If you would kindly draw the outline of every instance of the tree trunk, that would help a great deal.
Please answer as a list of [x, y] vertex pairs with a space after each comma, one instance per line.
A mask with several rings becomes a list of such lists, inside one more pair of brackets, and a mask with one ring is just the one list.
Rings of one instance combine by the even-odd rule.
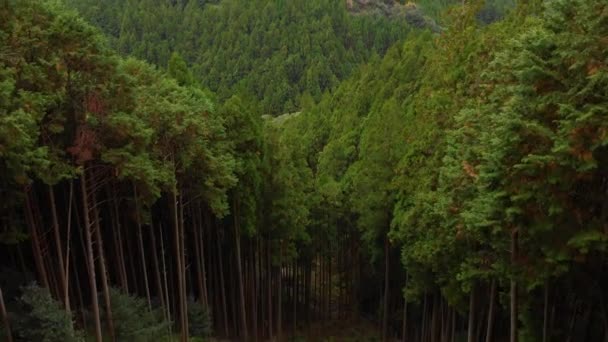
[[123, 241], [122, 237], [120, 217], [119, 212], [119, 204], [114, 187], [111, 191], [112, 197], [112, 205], [114, 221], [114, 233], [116, 241], [116, 253], [118, 258], [117, 262], [117, 266], [119, 270], [119, 277], [121, 280], [121, 284], [125, 292], [129, 294], [129, 289], [128, 280], [125, 262], [125, 256], [123, 248]]
[[239, 211], [238, 202], [235, 197], [234, 202], [234, 214], [233, 212], [234, 222], [235, 239], [236, 249], [236, 258], [237, 274], [239, 290], [239, 296], [241, 317], [241, 323], [242, 335], [245, 340], [248, 340], [247, 320], [246, 313], [243, 278], [241, 257], [240, 236], [240, 229], [238, 219]]
[[186, 254], [187, 252], [185, 248], [185, 230], [184, 226], [185, 222], [184, 217], [184, 198], [182, 193], [180, 191], [178, 200], [179, 206], [179, 224], [178, 226], [180, 231], [179, 234], [180, 238], [179, 242], [180, 246], [180, 252], [177, 257], [181, 259], [181, 269], [178, 274], [182, 276], [182, 286], [180, 290], [182, 294], [181, 297], [181, 303], [182, 301], [181, 309], [183, 316], [183, 326], [185, 329], [184, 335], [187, 342], [189, 339], [188, 315], [187, 304], [186, 265]]
[[228, 322], [227, 306], [226, 295], [226, 289], [223, 268], [223, 257], [221, 251], [220, 233], [219, 230], [216, 230], [217, 234], [217, 240], [216, 238], [217, 246], [218, 265], [219, 269], [218, 270], [220, 274], [220, 288], [223, 319], [224, 332], [227, 337], [229, 335]]
[[3, 297], [2, 289], [0, 287], [0, 314], [3, 321], [4, 327], [5, 328], [6, 340], [8, 342], [13, 342], [12, 334], [9, 320]]
[[426, 291], [423, 296], [422, 313], [422, 321], [420, 331], [421, 329], [421, 336], [420, 341], [425, 341], [427, 326], [427, 296]]
[[[74, 265], [74, 274], [75, 274], [73, 278], [75, 281], [77, 295], [79, 300], [81, 317], [83, 330], [87, 331], [87, 324], [85, 314], [84, 301], [83, 297], [82, 288], [80, 284], [80, 279], [77, 265], [76, 260], [74, 253], [72, 253], [71, 256], [72, 262]], [[83, 252], [86, 256], [86, 252], [84, 249]]]
[[439, 312], [439, 306], [438, 295], [435, 295], [433, 299], [432, 313], [431, 320], [431, 342], [436, 342], [437, 334], [440, 330], [437, 326], [439, 322], [439, 320], [437, 316]]
[[268, 325], [269, 337], [272, 342], [274, 339], [273, 318], [274, 319], [273, 313], [272, 292], [272, 285], [273, 281], [272, 272], [272, 268], [270, 250], [270, 244], [268, 241], [266, 244], [266, 250], [267, 268], [266, 272], [267, 276], [267, 289], [268, 311]]
[[89, 283], [91, 296], [93, 318], [95, 327], [95, 336], [97, 342], [102, 342], [102, 334], [99, 309], [95, 269], [91, 230], [92, 226], [89, 213], [88, 194], [86, 182], [86, 167], [82, 174], [80, 183], [81, 188], [83, 208], [84, 224], [86, 247], [86, 256], [88, 268]]
[[174, 190], [172, 193], [172, 208], [173, 214], [174, 236], [175, 250], [176, 268], [178, 284], [177, 298], [179, 310], [180, 342], [188, 342], [188, 334], [185, 314], [186, 310], [185, 305], [185, 297], [184, 299], [182, 290], [184, 285], [184, 279], [182, 273], [182, 267], [181, 232], [179, 218], [179, 211], [178, 206], [180, 206], [177, 195], [178, 190]]
[[162, 311], [163, 311], [163, 317], [168, 320], [165, 309], [166, 305], [163, 290], [164, 292], [161, 278], [160, 269], [158, 258], [156, 251], [157, 251], [157, 247], [154, 228], [153, 223], [150, 228], [151, 241], [150, 241], [154, 267], [155, 272], [155, 276], [156, 286], [157, 292], [156, 293], [159, 298]]
[[143, 239], [142, 225], [140, 215], [140, 211], [138, 197], [137, 187], [133, 184], [134, 197], [135, 207], [135, 213], [139, 248], [144, 282], [144, 287], [149, 310], [151, 311], [152, 309], [151, 299], [148, 280], [147, 264], [147, 260], [145, 256], [144, 242]]
[[468, 342], [475, 342], [475, 288], [475, 284], [473, 284], [471, 288], [469, 306], [468, 328], [467, 333], [468, 338], [467, 339]]
[[31, 202], [30, 189], [25, 189], [26, 197], [26, 202], [25, 200], [26, 208], [26, 219], [27, 225], [29, 229], [30, 234], [32, 243], [33, 253], [35, 263], [38, 273], [40, 280], [42, 286], [50, 290], [49, 286], [49, 282], [45, 266], [44, 265], [44, 259], [42, 255], [41, 247], [32, 209]]
[[206, 291], [205, 287], [204, 272], [204, 257], [201, 252], [202, 240], [202, 217], [200, 213], [200, 207], [197, 208], [197, 213], [194, 228], [194, 237], [195, 255], [197, 270], [196, 269], [197, 276], [197, 280], [199, 295], [199, 300], [205, 308], [208, 308]]
[[[518, 342], [518, 304], [517, 283], [513, 274], [512, 276], [510, 286], [510, 342]], [[511, 263], [513, 268], [516, 264], [518, 252], [518, 245], [517, 241], [518, 237], [518, 231], [513, 231], [511, 239]]]
[[59, 270], [59, 286], [61, 290], [59, 292], [63, 300], [64, 307], [69, 314], [70, 311], [69, 296], [66, 294], [68, 290], [65, 273], [65, 264], [63, 256], [63, 251], [59, 228], [55, 198], [54, 190], [52, 185], [48, 185], [49, 202], [50, 202], [53, 227], [54, 238]]
[[456, 335], [456, 322], [457, 314], [455, 309], [452, 309], [452, 313], [451, 328], [451, 334], [450, 341], [453, 342], [455, 341]]
[[201, 239], [200, 238], [201, 233], [199, 222], [195, 222], [194, 227], [194, 242], [193, 240], [194, 245], [196, 266], [196, 272], [197, 284], [199, 295], [199, 302], [203, 304], [206, 308], [205, 299], [204, 300], [205, 294], [203, 289], [204, 287], [203, 274], [202, 270], [203, 266], [201, 260], [202, 260], [200, 244]]
[[[163, 272], [164, 289], [165, 291], [164, 295], [165, 297], [165, 302], [166, 308], [165, 306], [166, 316], [168, 321], [172, 321], [170, 307], [171, 307], [169, 295], [169, 291], [168, 282], [166, 262], [165, 253], [164, 243], [163, 228], [161, 224], [159, 227], [159, 233], [161, 248], [161, 253]], [[170, 333], [171, 329], [172, 324], [169, 324]], [[160, 296], [163, 296], [162, 292]]]
[[543, 323], [543, 334], [542, 341], [545, 342], [547, 341], [548, 329], [548, 313], [549, 291], [549, 287], [548, 282], [545, 282], [544, 297], [544, 302]]
[[278, 341], [282, 341], [282, 291], [282, 271], [283, 263], [282, 265], [283, 249], [283, 242], [281, 241], [279, 258], [278, 279], [278, 294], [277, 315], [278, 337]]
[[[205, 256], [204, 239], [204, 228], [202, 225], [202, 218], [201, 220], [201, 229], [199, 232], [199, 244], [201, 257], [200, 261], [201, 265], [202, 278], [203, 292], [203, 301], [206, 308], [209, 308], [208, 293], [207, 285], [206, 268]], [[199, 206], [199, 215], [201, 215], [201, 210]]]
[[496, 280], [494, 278], [491, 283], [490, 295], [490, 299], [488, 312], [488, 316], [486, 336], [485, 341], [488, 342], [492, 342], [495, 311], [495, 300], [497, 288]]
[[[328, 320], [332, 320], [332, 296], [333, 284], [332, 279], [333, 281], [332, 274], [332, 261], [333, 261], [331, 253], [329, 254], [328, 263], [328, 294], [327, 299], [328, 301], [327, 306], [328, 306], [327, 310]], [[332, 250], [331, 245], [331, 241], [330, 244], [330, 251]]]
[[446, 308], [445, 311], [445, 318], [444, 325], [442, 333], [442, 337], [441, 341], [444, 342], [449, 342], [450, 340], [451, 319], [452, 311], [448, 303], [444, 299], [444, 304]]
[[384, 250], [385, 256], [385, 268], [384, 291], [383, 309], [382, 332], [382, 338], [383, 342], [388, 341], [388, 312], [389, 290], [389, 272], [390, 268], [389, 259], [389, 242], [388, 235], [385, 239], [385, 246]]
[[318, 308], [318, 319], [325, 319], [326, 303], [326, 258], [322, 251], [321, 253], [319, 263], [320, 274], [319, 275], [319, 296], [320, 298]]
[[[402, 340], [403, 342], [407, 342], [407, 314], [408, 305], [407, 301], [407, 297], [405, 289], [404, 290], [404, 295], [403, 293], [404, 301], [403, 317], [402, 328]], [[408, 274], [406, 270], [406, 279], [405, 286], [406, 288], [408, 283], [409, 277], [409, 272]]]
[[253, 320], [252, 322], [254, 341], [257, 342], [259, 333], [258, 328], [259, 321], [258, 318], [259, 314], [258, 310], [258, 298], [260, 289], [261, 281], [261, 267], [260, 263], [261, 259], [260, 254], [260, 241], [258, 236], [255, 240], [255, 249], [252, 248], [253, 263], [252, 266], [252, 277], [254, 284], [253, 294], [252, 299], [252, 314], [251, 316]]
[[95, 235], [98, 257], [98, 264], [100, 269], [100, 273], [104, 298], [105, 302], [107, 326], [111, 341], [116, 341], [115, 335], [113, 319], [109, 289], [103, 245], [103, 243], [99, 221], [98, 211], [96, 198], [94, 193], [89, 195], [92, 196], [94, 221]]
[[292, 302], [293, 313], [292, 326], [292, 330], [294, 338], [295, 338], [296, 329], [297, 321], [297, 309], [298, 293], [297, 289], [298, 279], [298, 270], [297, 261], [294, 260], [293, 267], [293, 277], [292, 296], [293, 304]]
[[235, 336], [239, 336], [238, 318], [237, 307], [238, 287], [236, 283], [234, 268], [233, 264], [234, 260], [234, 255], [229, 253], [228, 260], [228, 266], [229, 284], [227, 288], [229, 292], [227, 299], [231, 305], [231, 310], [232, 318], [230, 322], [232, 323], [231, 331]]
[[132, 234], [130, 234], [130, 231], [125, 231], [125, 240], [126, 248], [127, 249], [123, 248], [123, 258], [127, 259], [129, 264], [131, 279], [132, 279], [131, 284], [132, 284], [131, 288], [131, 292], [139, 296], [141, 293], [141, 285], [138, 280], [139, 280], [137, 274], [135, 264], [136, 255], [133, 255], [133, 251], [138, 247], [134, 247], [132, 240]]
[[69, 271], [70, 261], [71, 237], [72, 216], [73, 198], [73, 180], [70, 180], [69, 192], [68, 209], [67, 218], [66, 251], [64, 259], [65, 260], [64, 283], [65, 285], [64, 290], [64, 294], [67, 303], [66, 310], [70, 311], [69, 290]]

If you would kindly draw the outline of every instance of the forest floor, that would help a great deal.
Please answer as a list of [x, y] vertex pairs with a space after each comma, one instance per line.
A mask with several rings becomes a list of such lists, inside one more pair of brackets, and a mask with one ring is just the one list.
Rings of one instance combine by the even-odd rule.
[[356, 318], [352, 319], [334, 320], [324, 322], [318, 322], [313, 324], [305, 329], [296, 333], [296, 338], [289, 341], [307, 341], [330, 342], [357, 342], [380, 341], [381, 337], [380, 331], [376, 325], [362, 318]]
[[[378, 326], [368, 320], [361, 318], [350, 318], [346, 319], [334, 319], [322, 322], [315, 322], [303, 329], [300, 328], [294, 332], [291, 327], [286, 326], [284, 332], [285, 337], [284, 342], [370, 342], [381, 341], [381, 332]], [[239, 341], [230, 339], [213, 337], [205, 341], [212, 342], [230, 342]], [[165, 337], [157, 342], [179, 342], [179, 336], [175, 335], [172, 337]], [[90, 331], [86, 335], [85, 342], [94, 342], [94, 332]], [[103, 341], [112, 341], [108, 336], [104, 336]], [[198, 342], [198, 339], [192, 339], [193, 342]]]

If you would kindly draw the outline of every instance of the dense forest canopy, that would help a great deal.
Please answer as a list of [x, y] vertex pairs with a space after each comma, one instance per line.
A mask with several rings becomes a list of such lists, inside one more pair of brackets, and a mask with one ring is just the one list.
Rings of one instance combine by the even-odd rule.
[[383, 54], [393, 43], [405, 37], [409, 29], [402, 18], [388, 18], [382, 15], [349, 16], [344, 2], [319, 0], [303, 1], [271, 1], [267, 0], [203, 2], [198, 1], [120, 0], [104, 2], [84, 0], [68, 0], [70, 4], [79, 9], [84, 16], [103, 29], [114, 48], [122, 54], [135, 56], [163, 67], [167, 65], [172, 52], [178, 52], [192, 68], [196, 81], [217, 94], [220, 100], [225, 100], [235, 94], [254, 98], [259, 107], [254, 109], [262, 113], [278, 114], [295, 111], [310, 97], [318, 101], [324, 92], [333, 88], [359, 65], [375, 54]]
[[210, 1], [110, 0], [103, 3], [87, 0], [44, 1], [8, 0], [0, 3], [0, 337], [12, 341], [199, 341], [214, 338], [248, 341], [394, 340], [431, 342], [530, 341], [604, 341], [608, 339], [608, 86], [608, 3], [601, 0], [467, 1], [422, 0], [418, 2], [367, 0], [337, 1], [228, 0]]

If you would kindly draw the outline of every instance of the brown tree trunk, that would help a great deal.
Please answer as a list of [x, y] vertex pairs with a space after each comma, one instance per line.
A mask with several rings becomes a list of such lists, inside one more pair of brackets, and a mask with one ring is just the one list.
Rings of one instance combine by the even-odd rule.
[[[518, 342], [518, 304], [517, 283], [514, 274], [511, 279], [510, 286], [510, 342]], [[514, 268], [517, 260], [518, 250], [518, 231], [513, 231], [511, 239], [511, 263]]]
[[172, 193], [172, 204], [174, 231], [176, 268], [178, 284], [178, 298], [177, 298], [179, 310], [180, 328], [180, 342], [188, 342], [188, 333], [185, 314], [186, 313], [185, 300], [184, 295], [182, 290], [184, 286], [184, 280], [182, 272], [182, 265], [181, 232], [179, 218], [179, 211], [178, 207], [182, 205], [178, 201], [178, 190], [174, 190]]
[[469, 306], [469, 313], [468, 322], [467, 337], [468, 335], [467, 341], [470, 342], [475, 342], [475, 299], [476, 301], [475, 294], [475, 284], [473, 284], [471, 288]]
[[198, 224], [195, 224], [193, 232], [194, 236], [194, 242], [193, 240], [194, 247], [196, 266], [196, 276], [197, 284], [199, 295], [199, 301], [204, 304], [204, 297], [202, 269], [201, 259], [200, 242], [200, 237], [199, 237], [201, 233]]
[[86, 167], [82, 174], [80, 183], [81, 188], [83, 208], [84, 224], [86, 247], [86, 256], [88, 268], [89, 283], [91, 295], [91, 302], [93, 317], [95, 328], [95, 336], [97, 342], [102, 342], [102, 334], [98, 300], [94, 256], [91, 231], [92, 225], [90, 218], [90, 210], [88, 202], [88, 195], [86, 179]]
[[388, 313], [389, 291], [389, 272], [390, 268], [389, 259], [389, 242], [388, 235], [385, 239], [384, 254], [385, 252], [385, 268], [384, 291], [383, 308], [382, 331], [382, 338], [383, 342], [388, 341]]
[[12, 334], [9, 320], [7, 312], [4, 301], [2, 289], [0, 287], [0, 314], [4, 325], [6, 337], [6, 341], [9, 342], [13, 342]]
[[268, 327], [269, 337], [272, 342], [274, 339], [273, 318], [274, 319], [273, 313], [272, 292], [273, 277], [272, 276], [272, 268], [270, 250], [270, 244], [268, 241], [266, 244], [266, 252], [267, 268], [266, 272], [267, 276], [267, 290], [268, 312]]
[[26, 208], [26, 219], [27, 225], [29, 229], [30, 234], [32, 243], [33, 253], [35, 263], [38, 273], [40, 282], [42, 286], [50, 290], [49, 286], [49, 282], [45, 266], [38, 234], [37, 228], [35, 223], [34, 216], [31, 204], [30, 189], [25, 189], [26, 197], [26, 202], [25, 200]]
[[282, 341], [282, 298], [282, 271], [283, 263], [282, 265], [283, 251], [283, 242], [281, 241], [279, 258], [278, 281], [278, 296], [277, 313], [277, 317], [278, 337], [279, 341]]
[[227, 337], [229, 335], [227, 307], [225, 282], [223, 268], [223, 257], [221, 251], [221, 244], [220, 239], [219, 230], [216, 230], [217, 234], [217, 240], [216, 238], [217, 246], [217, 250], [218, 262], [217, 262], [219, 274], [221, 299], [223, 318], [223, 322], [224, 332]]
[[456, 337], [456, 322], [457, 314], [455, 309], [452, 309], [451, 331], [450, 337], [450, 341], [453, 342], [455, 341]]
[[57, 257], [59, 272], [59, 279], [58, 283], [60, 290], [59, 292], [65, 308], [67, 312], [70, 312], [69, 296], [66, 294], [68, 290], [68, 286], [66, 281], [65, 270], [65, 264], [63, 256], [63, 251], [59, 228], [55, 198], [54, 190], [52, 185], [48, 185], [49, 203], [50, 201], [51, 212], [53, 227], [53, 232]]
[[251, 316], [253, 319], [252, 325], [253, 329], [254, 341], [258, 341], [259, 330], [258, 329], [259, 320], [258, 319], [259, 311], [258, 299], [260, 288], [261, 283], [260, 246], [260, 242], [259, 237], [255, 239], [255, 249], [252, 248], [253, 263], [252, 266], [252, 277], [254, 284], [253, 294], [252, 299], [252, 314]]
[[[328, 260], [328, 307], [327, 312], [328, 316], [328, 320], [332, 320], [332, 292], [333, 288], [332, 267], [333, 260], [332, 258], [332, 254], [330, 253]], [[330, 251], [332, 250], [331, 241], [330, 243]]]
[[207, 307], [206, 298], [206, 292], [204, 289], [203, 270], [202, 272], [204, 266], [202, 261], [203, 259], [201, 253], [201, 244], [202, 238], [199, 236], [203, 234], [201, 230], [202, 226], [201, 219], [200, 215], [198, 215], [194, 225], [194, 244], [195, 250], [196, 268], [197, 283], [199, 294], [199, 301], [204, 305], [202, 306]]
[[298, 295], [297, 291], [298, 277], [298, 266], [296, 261], [294, 259], [293, 266], [293, 276], [292, 297], [292, 301], [293, 299], [292, 305], [293, 311], [292, 328], [293, 336], [295, 337], [297, 321], [297, 307]]
[[69, 280], [70, 260], [71, 238], [72, 215], [73, 199], [73, 180], [70, 180], [69, 192], [68, 209], [67, 218], [66, 251], [64, 259], [65, 261], [64, 282], [65, 286], [64, 291], [64, 296], [69, 299], [66, 300], [68, 309], [70, 307], [69, 296]]
[[117, 265], [119, 272], [119, 277], [123, 290], [127, 293], [129, 293], [129, 287], [127, 274], [125, 262], [125, 255], [123, 247], [122, 231], [119, 212], [119, 204], [114, 187], [111, 191], [112, 199], [113, 219], [113, 233], [115, 237], [116, 243]]
[[162, 309], [165, 320], [168, 320], [165, 309], [166, 305], [164, 295], [164, 291], [162, 283], [160, 271], [160, 267], [156, 250], [157, 247], [154, 228], [155, 230], [153, 223], [150, 228], [151, 242], [150, 240], [152, 254], [155, 273], [155, 277], [156, 285], [157, 292], [156, 293], [160, 300], [161, 309]]
[[[404, 291], [404, 295], [403, 293], [404, 301], [403, 317], [402, 328], [402, 340], [403, 342], [407, 342], [407, 313], [408, 306], [407, 297], [405, 290]], [[405, 286], [406, 288], [408, 283], [409, 277], [409, 272], [408, 274], [406, 270], [406, 279]]]
[[[201, 229], [199, 232], [199, 242], [201, 258], [200, 260], [201, 266], [202, 277], [203, 293], [203, 301], [206, 308], [210, 307], [209, 306], [208, 293], [207, 285], [206, 268], [205, 256], [204, 237], [204, 228], [201, 220]], [[201, 211], [199, 207], [199, 216]]]
[[116, 341], [111, 304], [105, 259], [105, 256], [103, 247], [103, 243], [99, 221], [98, 211], [96, 198], [94, 193], [90, 194], [93, 204], [93, 220], [95, 231], [95, 235], [98, 257], [98, 264], [100, 269], [100, 273], [104, 298], [105, 302], [107, 326], [111, 341]]
[[486, 337], [485, 342], [492, 342], [495, 311], [495, 300], [497, 288], [496, 280], [494, 278], [491, 283], [490, 294], [490, 299], [488, 313], [487, 329], [486, 333]]
[[138, 238], [138, 245], [140, 253], [141, 263], [143, 275], [144, 283], [144, 287], [149, 310], [151, 311], [152, 309], [151, 299], [149, 287], [147, 267], [147, 260], [145, 256], [144, 242], [143, 239], [142, 225], [140, 216], [140, 212], [137, 189], [135, 185], [133, 185], [134, 196], [135, 208], [135, 213], [137, 230]]
[[427, 301], [427, 295], [425, 291], [423, 298], [422, 318], [421, 331], [421, 336], [420, 341], [425, 341], [427, 328]]
[[229, 286], [228, 285], [229, 294], [227, 298], [231, 305], [232, 306], [230, 311], [232, 315], [231, 324], [232, 322], [231, 333], [238, 337], [239, 332], [238, 324], [237, 307], [238, 287], [236, 283], [234, 268], [233, 264], [234, 260], [234, 255], [230, 254], [228, 257], [228, 266]]
[[241, 258], [240, 235], [240, 229], [238, 221], [239, 209], [237, 201], [235, 197], [234, 202], [234, 214], [233, 212], [234, 222], [235, 239], [236, 249], [236, 258], [237, 274], [239, 290], [239, 297], [241, 317], [241, 323], [242, 335], [245, 340], [248, 340], [247, 320], [246, 311], [244, 291], [243, 278]]
[[[548, 310], [549, 304], [548, 306], [549, 298], [549, 287], [548, 282], [545, 282], [544, 297], [544, 302], [543, 323], [543, 334], [542, 341], [545, 342], [547, 341], [548, 333], [548, 314], [549, 314]], [[603, 302], [602, 305], [603, 307]]]
[[[74, 274], [75, 274], [73, 278], [75, 281], [77, 295], [79, 300], [80, 310], [81, 317], [83, 330], [87, 331], [87, 324], [86, 320], [83, 295], [82, 290], [80, 283], [80, 279], [77, 265], [74, 253], [72, 253], [71, 256], [72, 262], [74, 265]], [[84, 249], [83, 251], [86, 256], [86, 252]]]
[[189, 324], [188, 319], [187, 298], [186, 265], [186, 254], [187, 252], [185, 246], [185, 230], [184, 226], [185, 222], [184, 217], [184, 202], [185, 202], [183, 194], [180, 191], [178, 200], [179, 206], [179, 222], [180, 238], [179, 242], [180, 246], [180, 253], [177, 257], [181, 259], [181, 271], [177, 274], [182, 276], [182, 286], [180, 290], [182, 294], [181, 296], [182, 304], [182, 308], [185, 332], [185, 338], [187, 342], [189, 339]]
[[[170, 308], [171, 306], [170, 302], [169, 293], [168, 281], [167, 272], [164, 243], [163, 228], [161, 224], [159, 227], [159, 235], [161, 247], [161, 253], [163, 272], [164, 291], [165, 301], [165, 306], [166, 316], [168, 321], [172, 321]], [[171, 330], [171, 323], [169, 326], [170, 332]], [[162, 292], [160, 296], [163, 296]]]
[[319, 292], [319, 300], [317, 313], [318, 319], [322, 320], [325, 318], [326, 304], [326, 290], [325, 292], [326, 287], [325, 283], [326, 279], [326, 260], [325, 255], [321, 254], [319, 259], [319, 270], [320, 268], [319, 277], [319, 284], [318, 288]]

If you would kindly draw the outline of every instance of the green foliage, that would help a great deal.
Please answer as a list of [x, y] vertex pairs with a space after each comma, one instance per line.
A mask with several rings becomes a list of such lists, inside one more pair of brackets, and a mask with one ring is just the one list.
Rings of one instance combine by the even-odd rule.
[[185, 62], [180, 55], [175, 52], [173, 52], [169, 61], [167, 70], [170, 76], [174, 78], [178, 83], [180, 85], [193, 85], [194, 81], [193, 77]]
[[[108, 35], [110, 42], [119, 52], [146, 60], [160, 66], [168, 66], [173, 77], [187, 76], [187, 72], [181, 63], [176, 69], [174, 52], [178, 52], [191, 67], [196, 80], [219, 95], [220, 100], [225, 100], [236, 94], [249, 96], [256, 99], [255, 112], [277, 114], [288, 113], [302, 107], [301, 95], [308, 92], [317, 102], [323, 93], [336, 87], [339, 81], [348, 77], [355, 68], [375, 53], [383, 54], [394, 42], [404, 37], [408, 29], [403, 19], [372, 15], [368, 16], [350, 16], [342, 1], [329, 1], [319, 0], [297, 1], [256, 0], [252, 1], [221, 1], [217, 5], [205, 4], [192, 0], [185, 4], [154, 0], [121, 1], [115, 0], [105, 2], [102, 6], [92, 0], [68, 0], [67, 3], [78, 9], [83, 16], [100, 27]], [[178, 68], [181, 76], [174, 75]]]
[[164, 321], [162, 313], [159, 309], [150, 310], [145, 299], [123, 293], [120, 289], [110, 288], [110, 298], [115, 332], [117, 340], [134, 341], [154, 341], [167, 334], [169, 322]]
[[[413, 303], [430, 293], [443, 295], [449, 305], [463, 312], [471, 290], [496, 280], [504, 298], [508, 282], [517, 281], [521, 298], [522, 340], [540, 337], [538, 291], [549, 283], [570, 298], [563, 306], [601, 302], [607, 246], [608, 90], [608, 6], [601, 0], [530, 1], [517, 7], [504, 21], [496, 22], [512, 1], [467, 2], [464, 6], [452, 6], [456, 1], [419, 1], [420, 8], [436, 15], [445, 8], [441, 34], [408, 30], [400, 18], [349, 13], [341, 1], [324, 1], [110, 1], [105, 6], [86, 0], [70, 1], [108, 34], [111, 46], [157, 64], [162, 70], [135, 59], [121, 59], [108, 51], [99, 33], [65, 10], [49, 3], [11, 1], [0, 10], [0, 196], [9, 200], [0, 202], [2, 242], [13, 244], [25, 239], [19, 217], [23, 188], [34, 183], [52, 185], [78, 176], [87, 162], [106, 169], [113, 183], [136, 189], [133, 195], [147, 212], [164, 196], [175, 194], [186, 209], [185, 232], [198, 223], [193, 214], [198, 204], [213, 214], [214, 224], [234, 225], [235, 238], [262, 238], [275, 264], [320, 256], [347, 256], [338, 248], [359, 247], [370, 278], [378, 278], [385, 239], [390, 241], [389, 257], [401, 252], [402, 272], [391, 272], [389, 292], [400, 293], [405, 268], [409, 278], [404, 291]], [[21, 340], [78, 340], [69, 318], [45, 291], [27, 286], [15, 310], [16, 333]], [[156, 310], [149, 312], [144, 300], [112, 290], [112, 304], [118, 340], [147, 341], [162, 335], [167, 325]], [[202, 339], [211, 335], [211, 313], [196, 301], [189, 304], [190, 334]], [[517, 232], [519, 253], [511, 255], [510, 242]], [[589, 290], [575, 282], [582, 277], [594, 286]], [[377, 315], [382, 307], [374, 304], [367, 310]], [[590, 325], [589, 336], [599, 336], [598, 329]], [[259, 113], [286, 114], [260, 118]], [[589, 308], [589, 316], [605, 317]]]
[[204, 340], [209, 337], [213, 335], [213, 324], [211, 315], [210, 310], [200, 303], [200, 302], [190, 299], [188, 303], [188, 308], [189, 332], [190, 336]]
[[272, 119], [268, 118], [265, 124], [265, 140], [263, 180], [265, 221], [270, 223], [263, 233], [268, 234], [277, 242], [282, 256], [288, 259], [297, 256], [296, 246], [297, 242], [306, 244], [311, 240], [307, 230], [309, 221], [310, 199], [312, 192], [312, 173], [306, 162], [305, 157], [300, 149], [299, 137], [288, 133], [296, 122], [295, 118], [300, 114], [283, 115]]
[[71, 315], [63, 309], [61, 305], [58, 301], [54, 300], [48, 290], [32, 284], [21, 288], [22, 294], [9, 308], [9, 314], [13, 336], [15, 341], [38, 341], [45, 342], [64, 341], [69, 342], [84, 341], [82, 332], [74, 330], [72, 319]]

